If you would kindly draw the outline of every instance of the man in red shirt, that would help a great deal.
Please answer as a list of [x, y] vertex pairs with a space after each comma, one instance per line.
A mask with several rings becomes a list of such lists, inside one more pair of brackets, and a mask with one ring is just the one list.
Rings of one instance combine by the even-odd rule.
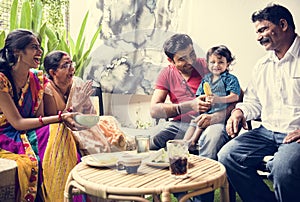
[[[199, 154], [212, 159], [217, 160], [217, 153], [224, 144], [230, 139], [225, 130], [224, 124], [228, 114], [234, 106], [231, 106], [225, 110], [211, 114], [202, 114], [210, 109], [210, 103], [205, 101], [205, 95], [196, 96], [196, 91], [203, 77], [208, 71], [205, 58], [197, 58], [191, 38], [185, 34], [175, 34], [168, 39], [164, 44], [164, 51], [168, 58], [170, 64], [161, 71], [157, 79], [156, 86], [152, 98], [150, 111], [152, 118], [173, 118], [165, 128], [151, 138], [150, 149], [156, 149], [165, 148], [167, 140], [174, 139], [183, 139], [185, 133], [193, 116], [197, 116], [197, 121], [198, 127], [206, 128], [199, 139]], [[213, 201], [213, 193], [204, 195], [205, 201]], [[166, 103], [167, 96], [169, 96], [171, 103]]]

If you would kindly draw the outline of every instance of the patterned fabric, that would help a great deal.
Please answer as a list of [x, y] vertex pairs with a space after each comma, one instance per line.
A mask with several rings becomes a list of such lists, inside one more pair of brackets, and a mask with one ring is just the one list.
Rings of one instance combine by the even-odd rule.
[[[34, 201], [36, 197], [38, 185], [42, 187], [43, 195], [45, 201], [63, 201], [63, 194], [64, 188], [68, 174], [78, 161], [79, 157], [76, 151], [76, 145], [70, 130], [62, 124], [53, 124], [44, 126], [36, 129], [25, 131], [19, 131], [12, 127], [6, 118], [4, 114], [0, 114], [0, 157], [5, 158], [12, 159], [16, 161], [18, 165], [18, 175], [20, 190], [18, 201]], [[23, 87], [17, 107], [22, 117], [33, 118], [42, 101], [44, 91], [43, 87], [44, 81], [43, 71], [31, 70], [29, 74], [27, 84]], [[0, 91], [9, 93], [13, 97], [13, 92], [11, 84], [4, 74], [0, 73]]]
[[[212, 82], [212, 73], [209, 73], [205, 75], [200, 84], [196, 93], [197, 96], [205, 94], [204, 92], [204, 88], [203, 86], [205, 82], [208, 82], [211, 88], [213, 94], [217, 95], [218, 96], [226, 96], [230, 94], [231, 92], [236, 94], [240, 96], [241, 89], [237, 77], [232, 74], [230, 74], [227, 70], [221, 74], [219, 79], [216, 81]], [[230, 103], [216, 103], [207, 113], [209, 114], [226, 109]]]

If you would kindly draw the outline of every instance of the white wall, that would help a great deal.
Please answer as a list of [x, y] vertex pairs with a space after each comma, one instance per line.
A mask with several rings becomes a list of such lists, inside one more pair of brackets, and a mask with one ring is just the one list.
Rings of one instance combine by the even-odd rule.
[[[205, 52], [211, 47], [215, 45], [223, 44], [228, 46], [236, 57], [236, 63], [233, 67], [233, 74], [237, 75], [243, 88], [245, 87], [249, 80], [249, 76], [254, 65], [258, 58], [259, 58], [265, 54], [265, 50], [257, 43], [253, 25], [250, 18], [253, 12], [264, 7], [272, 1], [266, 0], [221, 0], [217, 1], [205, 0], [188, 0], [189, 4], [185, 4], [185, 8], [181, 10], [181, 16], [178, 20], [180, 32], [189, 34], [197, 45], [199, 45]], [[77, 0], [75, 1], [71, 1], [71, 8], [70, 12], [71, 18], [70, 23], [72, 36], [77, 36], [83, 17], [88, 9], [90, 12], [90, 17], [88, 23], [89, 29], [87, 33], [93, 34], [96, 29], [99, 17], [94, 5], [96, 5], [95, 0]], [[297, 30], [299, 31], [300, 27], [300, 12], [298, 12], [300, 7], [300, 0], [278, 0], [273, 2], [286, 6], [293, 14]], [[87, 35], [87, 42], [89, 40], [91, 36]]]
[[[205, 52], [211, 47], [215, 45], [223, 44], [229, 47], [232, 52], [236, 57], [236, 63], [233, 67], [233, 74], [237, 75], [243, 89], [249, 81], [252, 69], [256, 61], [265, 54], [265, 51], [256, 40], [256, 36], [253, 24], [251, 21], [251, 14], [255, 11], [263, 8], [272, 1], [260, 0], [235, 0], [219, 1], [197, 0], [193, 0], [193, 4], [191, 8], [182, 9], [186, 11], [181, 15], [186, 17], [186, 21], [182, 19], [182, 30], [189, 34], [200, 47], [204, 49]], [[292, 13], [299, 34], [300, 26], [300, 13], [298, 12], [300, 7], [300, 0], [280, 0], [274, 2], [287, 7]]]
[[[256, 40], [256, 36], [253, 25], [251, 21], [251, 16], [254, 11], [263, 8], [272, 1], [266, 0], [220, 0], [216, 1], [206, 0], [186, 0], [183, 9], [181, 9], [180, 18], [174, 20], [178, 21], [180, 32], [189, 34], [197, 45], [206, 52], [211, 46], [223, 44], [229, 47], [236, 58], [236, 63], [233, 67], [232, 73], [238, 77], [242, 87], [244, 89], [249, 81], [252, 69], [257, 60], [266, 53]], [[71, 6], [70, 13], [71, 17], [70, 21], [71, 31], [74, 37], [78, 34], [82, 20], [87, 10], [91, 11], [88, 23], [88, 29], [87, 33], [93, 34], [96, 29], [99, 17], [95, 5], [95, 0], [77, 0], [71, 2]], [[278, 0], [273, 2], [287, 7], [293, 15], [296, 26], [296, 30], [300, 35], [300, 11], [299, 13], [300, 4], [300, 0]], [[129, 111], [132, 111], [129, 106], [125, 108], [124, 113], [131, 117]], [[88, 42], [92, 36], [87, 35]], [[145, 106], [145, 114], [149, 113]], [[135, 107], [139, 109], [140, 103]]]

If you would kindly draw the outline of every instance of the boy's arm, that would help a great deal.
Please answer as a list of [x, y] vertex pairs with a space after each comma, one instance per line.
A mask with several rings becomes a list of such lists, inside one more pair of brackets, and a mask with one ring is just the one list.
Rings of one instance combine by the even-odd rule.
[[211, 101], [212, 105], [218, 103], [233, 103], [238, 101], [239, 99], [239, 95], [235, 93], [231, 92], [230, 93], [230, 94], [226, 96], [215, 96], [217, 95], [212, 96], [212, 97]]

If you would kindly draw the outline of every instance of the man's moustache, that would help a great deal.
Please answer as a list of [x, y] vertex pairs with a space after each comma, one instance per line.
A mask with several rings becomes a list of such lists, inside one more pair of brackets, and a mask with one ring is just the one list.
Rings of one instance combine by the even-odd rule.
[[262, 38], [260, 41], [259, 41], [262, 46], [265, 42], [266, 43], [270, 42], [270, 39], [267, 37]]

